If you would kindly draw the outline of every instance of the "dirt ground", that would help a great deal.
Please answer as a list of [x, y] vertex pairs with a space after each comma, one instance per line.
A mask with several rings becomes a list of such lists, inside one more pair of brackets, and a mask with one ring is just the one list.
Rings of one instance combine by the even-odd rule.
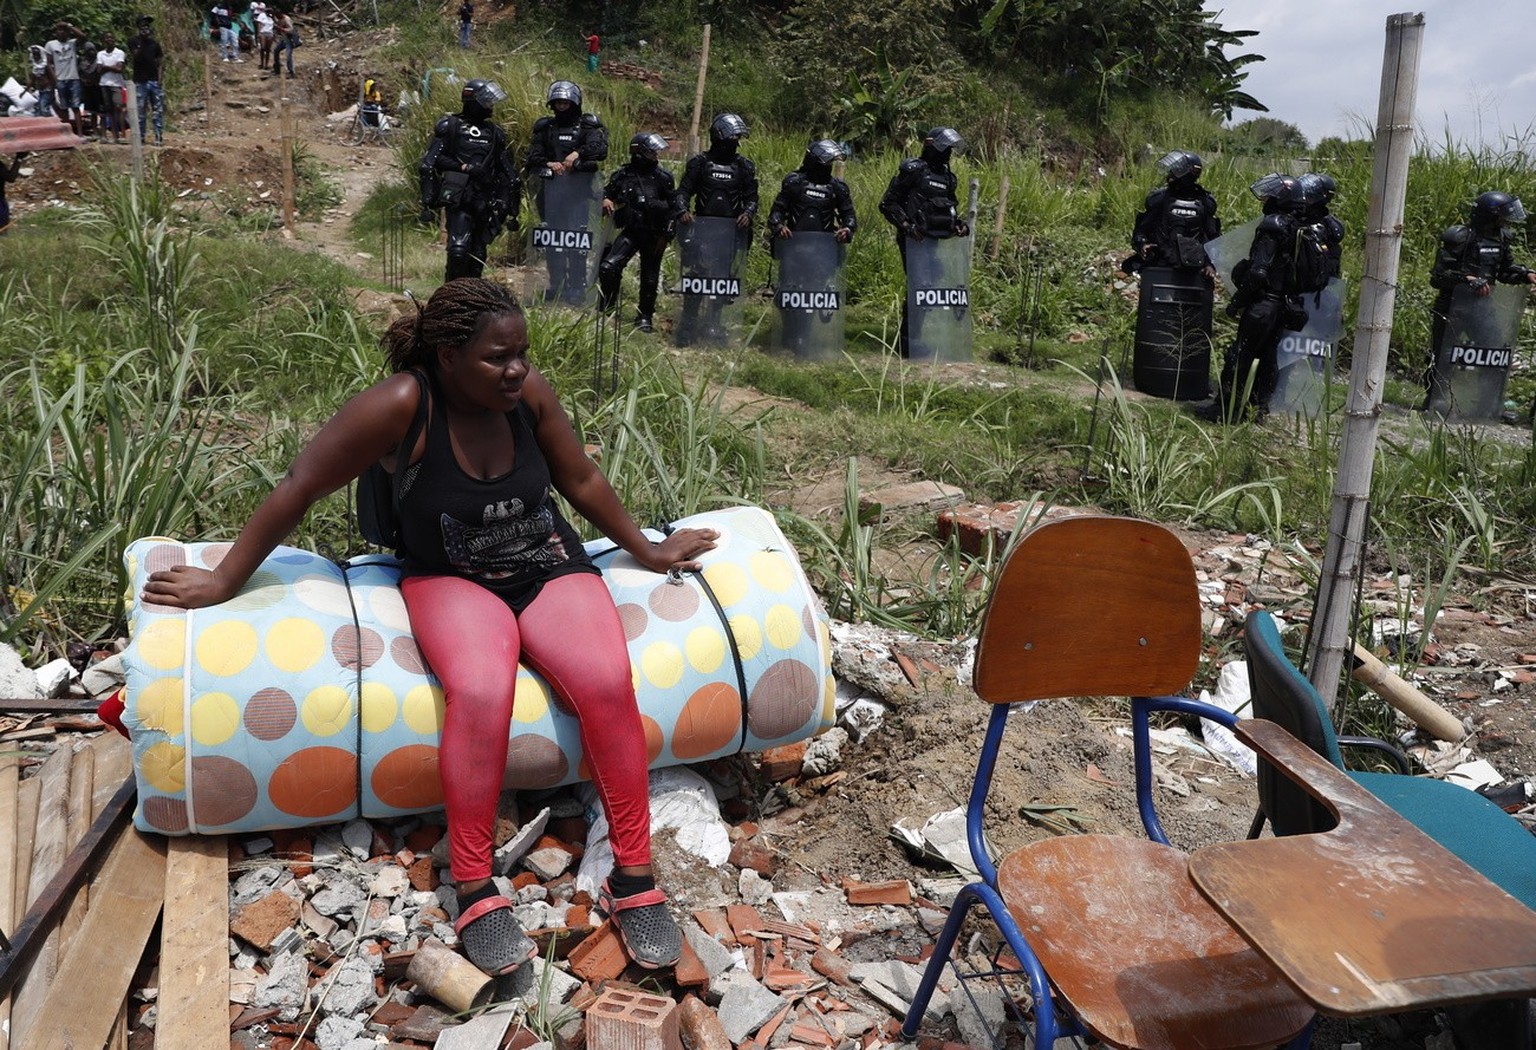
[[[894, 651], [883, 670], [890, 709], [881, 727], [844, 749], [844, 779], [823, 793], [758, 783], [752, 804], [782, 858], [776, 889], [805, 889], [842, 878], [935, 880], [954, 873], [913, 860], [888, 834], [898, 819], [917, 823], [964, 803], [987, 710], [968, 690], [965, 646], [905, 641], [894, 647], [919, 669], [914, 681], [894, 672]], [[279, 100], [291, 98], [300, 135], [342, 191], [343, 200], [320, 220], [300, 224], [296, 241], [356, 267], [373, 266], [347, 238], [346, 223], [375, 183], [390, 173], [393, 157], [385, 148], [341, 146], [326, 111], [344, 105], [363, 68], [362, 53], [384, 35], [305, 41], [296, 80], [263, 77], [254, 63], [214, 66], [215, 105], [203, 111], [200, 99], [171, 98], [173, 121], [160, 156], [162, 172], [178, 193], [222, 207], [277, 209], [281, 190]], [[1475, 592], [1448, 599], [1419, 685], [1474, 729], [1464, 758], [1485, 758], [1510, 781], [1536, 776], [1536, 579], [1488, 580]], [[1059, 701], [1021, 713], [998, 771], [992, 815], [994, 845], [1001, 849], [1073, 828], [1138, 833], [1129, 742], [1118, 731], [1127, 723], [1122, 708]], [[1252, 783], [1208, 753], [1170, 748], [1165, 760], [1169, 832], [1178, 843], [1190, 845], [1245, 834], [1254, 808]], [[1239, 584], [1235, 606], [1300, 607], [1308, 599], [1297, 574], [1280, 567], [1258, 579], [1254, 560], [1220, 552], [1245, 546], [1245, 538], [1212, 533], [1184, 535], [1208, 579]], [[32, 173], [10, 189], [19, 224], [39, 205], [79, 202], [90, 193], [83, 163], [88, 158], [128, 167], [128, 148], [92, 144], [74, 153], [39, 154], [26, 162]], [[1326, 1026], [1316, 1044], [1324, 1050], [1356, 1043], [1370, 1050], [1436, 1046], [1434, 1018], [1416, 1015], [1391, 1021]], [[841, 469], [783, 495], [813, 514], [840, 505]], [[671, 871], [681, 904], [732, 891], [713, 873]], [[1385, 609], [1392, 607], [1393, 576], [1387, 566], [1376, 566], [1365, 595]], [[970, 367], [976, 382], [1029, 383], [1030, 375], [999, 366]], [[761, 412], [764, 398], [742, 390], [730, 399], [745, 413]], [[897, 480], [869, 465], [865, 484]]]

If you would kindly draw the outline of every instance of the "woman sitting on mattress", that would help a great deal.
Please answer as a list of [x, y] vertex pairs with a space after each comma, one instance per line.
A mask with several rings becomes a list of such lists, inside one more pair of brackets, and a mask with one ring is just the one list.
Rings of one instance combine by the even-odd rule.
[[[682, 528], [655, 544], [645, 537], [582, 445], [549, 382], [529, 361], [527, 321], [515, 297], [498, 285], [475, 277], [445, 283], [415, 315], [394, 321], [383, 338], [393, 375], [352, 398], [321, 428], [241, 531], [233, 547], [214, 571], [184, 566], [153, 573], [143, 589], [146, 602], [195, 609], [229, 600], [316, 501], [356, 478], [376, 461], [392, 472], [400, 468], [398, 513], [404, 575], [401, 586], [415, 640], [443, 687], [445, 702], [440, 765], [459, 912], [456, 928], [470, 961], [492, 975], [512, 972], [536, 952], [490, 878], [493, 829], [506, 761], [518, 659], [543, 675], [579, 718], [582, 743], [610, 825], [616, 864], [599, 897], [633, 960], [651, 969], [676, 963], [682, 938], [651, 871], [646, 748], [622, 626], [609, 591], [551, 498], [551, 485], [580, 513], [645, 567], [657, 572], [698, 569], [697, 555], [714, 548], [715, 530]], [[425, 395], [426, 425], [414, 448], [400, 449]]]

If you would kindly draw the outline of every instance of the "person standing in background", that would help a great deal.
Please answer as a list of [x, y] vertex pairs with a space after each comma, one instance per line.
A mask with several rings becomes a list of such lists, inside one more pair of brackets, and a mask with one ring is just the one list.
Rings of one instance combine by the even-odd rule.
[[595, 32], [583, 36], [587, 49], [587, 70], [591, 73], [599, 72], [601, 43], [599, 35]]
[[238, 55], [238, 39], [232, 16], [226, 0], [216, 0], [210, 11], [210, 24], [218, 33], [220, 51], [223, 61], [242, 61]]
[[270, 61], [275, 35], [275, 20], [263, 0], [255, 0], [250, 7], [257, 33], [259, 64], [266, 69]]
[[138, 136], [141, 143], [145, 142], [145, 125], [149, 111], [153, 110], [154, 145], [163, 145], [165, 98], [160, 78], [164, 54], [160, 44], [153, 36], [153, 18], [146, 15], [139, 18], [137, 35], [131, 46], [132, 71], [136, 88], [138, 116]]
[[58, 21], [54, 27], [55, 37], [44, 44], [54, 83], [53, 107], [60, 119], [69, 123], [75, 134], [82, 134], [84, 127], [83, 94], [79, 71], [78, 43], [86, 39], [83, 32], [66, 21]]
[[463, 49], [468, 49], [471, 45], [471, 37], [474, 14], [474, 6], [472, 0], [463, 0], [458, 10], [459, 26], [459, 46]]
[[97, 60], [100, 70], [101, 105], [104, 122], [110, 126], [115, 144], [121, 144], [125, 141], [126, 119], [124, 70], [127, 62], [126, 53], [117, 46], [115, 34], [108, 32], [104, 35], [102, 48], [98, 51]]

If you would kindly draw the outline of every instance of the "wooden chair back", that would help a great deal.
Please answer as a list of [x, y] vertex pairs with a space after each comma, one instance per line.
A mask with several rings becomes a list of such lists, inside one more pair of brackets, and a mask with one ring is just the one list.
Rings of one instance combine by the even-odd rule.
[[1000, 571], [982, 623], [973, 682], [976, 693], [990, 703], [1005, 703], [1063, 697], [1170, 695], [1185, 689], [1197, 670], [1201, 647], [1201, 613], [1193, 564], [1182, 542], [1162, 525], [1119, 517], [1074, 517], [1039, 525], [1019, 542]]

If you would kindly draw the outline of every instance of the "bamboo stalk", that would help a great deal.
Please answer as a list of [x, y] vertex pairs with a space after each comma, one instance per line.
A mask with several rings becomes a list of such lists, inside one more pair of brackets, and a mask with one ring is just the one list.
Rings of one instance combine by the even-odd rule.
[[703, 27], [701, 52], [689, 141], [689, 155], [698, 152], [700, 145], [700, 128], [708, 65], [711, 31], [711, 23], [705, 23]]
[[1350, 646], [1350, 602], [1360, 565], [1383, 388], [1389, 348], [1400, 257], [1409, 163], [1414, 139], [1413, 117], [1425, 18], [1422, 14], [1405, 13], [1388, 16], [1366, 239], [1366, 256], [1357, 316], [1354, 357], [1325, 552], [1315, 606], [1318, 616], [1309, 639], [1309, 678], [1331, 711]]
[[1000, 247], [1000, 243], [1004, 229], [1006, 216], [1006, 206], [1010, 188], [1010, 177], [1005, 173], [1001, 178], [999, 189], [999, 195], [993, 232], [988, 251], [988, 258], [992, 261], [996, 260]]

